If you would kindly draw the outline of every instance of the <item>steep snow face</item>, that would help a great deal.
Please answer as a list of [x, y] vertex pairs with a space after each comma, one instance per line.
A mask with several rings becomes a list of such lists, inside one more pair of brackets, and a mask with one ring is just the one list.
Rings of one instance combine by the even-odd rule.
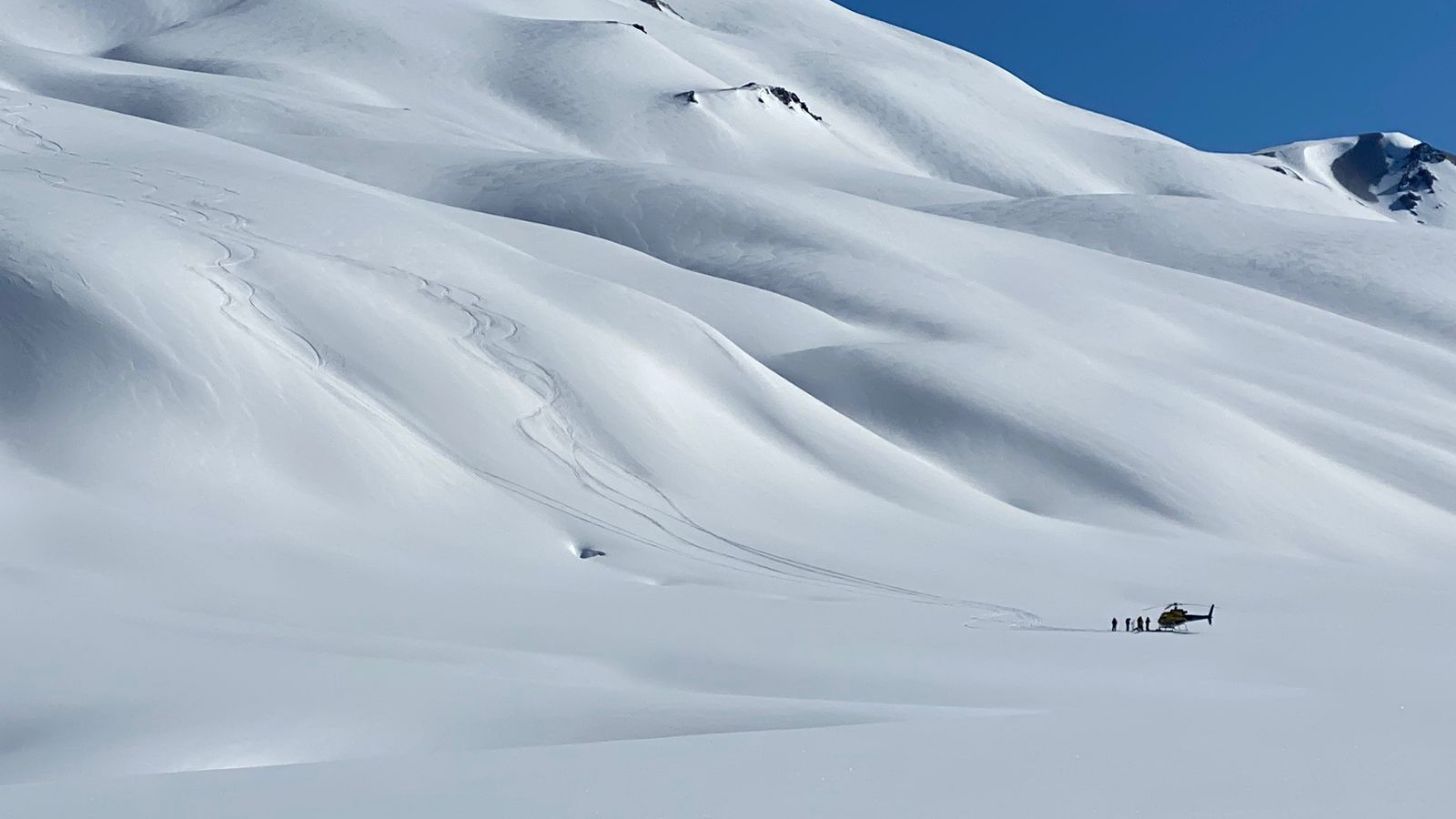
[[1453, 155], [1401, 133], [1368, 133], [1357, 137], [1294, 143], [1260, 152], [1259, 156], [1272, 160], [1270, 167], [1282, 173], [1311, 181], [1333, 190], [1346, 192], [1375, 211], [1403, 221], [1440, 227], [1456, 227], [1456, 214], [1448, 204], [1456, 200], [1456, 159]]
[[[1378, 185], [1421, 196], [1413, 211], [1361, 200], [1340, 179], [1354, 140], [1271, 157], [1216, 156], [1046, 98], [989, 63], [815, 0], [298, 0], [0, 3], [0, 626], [8, 647], [0, 671], [0, 815], [255, 816], [545, 815], [808, 816], [1438, 815], [1456, 725], [1454, 660], [1411, 627], [1448, 604], [1456, 526], [1456, 233], [1401, 223], [1438, 213], [1445, 166], [1411, 140], [1389, 140]], [[1219, 624], [1196, 635], [1111, 635], [1108, 622], [1174, 598], [1218, 602]], [[1127, 777], [1154, 752], [1179, 766]]]

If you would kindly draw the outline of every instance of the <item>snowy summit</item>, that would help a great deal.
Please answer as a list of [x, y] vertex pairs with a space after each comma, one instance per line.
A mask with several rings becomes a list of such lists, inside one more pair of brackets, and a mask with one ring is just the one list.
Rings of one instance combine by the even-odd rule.
[[[0, 0], [0, 703], [0, 815], [19, 817], [732, 817], [1346, 817], [1447, 815], [1456, 662], [1424, 625], [1456, 581], [1456, 242], [1452, 156], [1400, 133], [1296, 143], [1255, 155], [1216, 155], [1049, 98], [983, 59], [815, 0]], [[1134, 618], [1180, 630], [1126, 634]]]

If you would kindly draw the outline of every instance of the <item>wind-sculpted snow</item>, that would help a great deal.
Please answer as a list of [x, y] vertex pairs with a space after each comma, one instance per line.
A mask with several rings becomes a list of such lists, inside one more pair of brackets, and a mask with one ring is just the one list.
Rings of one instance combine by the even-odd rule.
[[[1453, 732], [1452, 662], [1410, 627], [1446, 604], [1456, 518], [1456, 245], [1334, 179], [1335, 147], [1281, 157], [1216, 156], [1044, 97], [989, 63], [814, 0], [515, 0], [0, 3], [0, 616], [7, 647], [0, 673], [0, 814], [23, 816], [137, 816], [820, 815], [1433, 815]], [[1218, 602], [1219, 624], [1194, 635], [1110, 635], [1108, 621], [1174, 598]]]

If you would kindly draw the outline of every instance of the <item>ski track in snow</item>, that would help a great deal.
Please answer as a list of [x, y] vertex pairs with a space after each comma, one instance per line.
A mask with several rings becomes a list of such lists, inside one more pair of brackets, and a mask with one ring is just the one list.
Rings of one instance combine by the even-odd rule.
[[[465, 471], [538, 504], [644, 546], [730, 568], [779, 575], [814, 584], [982, 611], [982, 619], [1021, 626], [1040, 622], [1032, 612], [977, 601], [953, 599], [856, 576], [773, 553], [715, 532], [696, 522], [656, 486], [584, 443], [559, 406], [563, 393], [558, 375], [509, 348], [521, 328], [512, 318], [486, 309], [481, 295], [396, 267], [382, 268], [351, 257], [322, 252], [258, 235], [244, 216], [221, 207], [221, 203], [240, 194], [235, 190], [187, 174], [173, 174], [176, 179], [214, 193], [213, 200], [157, 198], [163, 189], [146, 178], [146, 171], [77, 156], [29, 127], [8, 108], [3, 115], [8, 126], [43, 151], [126, 176], [145, 191], [130, 199], [118, 194], [72, 186], [64, 178], [34, 168], [30, 171], [57, 189], [103, 198], [119, 206], [136, 203], [162, 210], [170, 222], [217, 245], [223, 254], [208, 268], [190, 267], [220, 293], [222, 315], [245, 333], [313, 371], [329, 390], [374, 416], [407, 431]], [[459, 340], [461, 347], [534, 392], [540, 401], [538, 409], [515, 422], [518, 431], [540, 451], [569, 470], [584, 488], [664, 535], [669, 541], [649, 539], [594, 513], [564, 503], [476, 463], [468, 462], [406, 414], [348, 379], [334, 358], [283, 319], [259, 303], [259, 290], [239, 272], [256, 257], [259, 244], [272, 245], [378, 275], [407, 279], [434, 301], [455, 307], [471, 320], [471, 328]]]

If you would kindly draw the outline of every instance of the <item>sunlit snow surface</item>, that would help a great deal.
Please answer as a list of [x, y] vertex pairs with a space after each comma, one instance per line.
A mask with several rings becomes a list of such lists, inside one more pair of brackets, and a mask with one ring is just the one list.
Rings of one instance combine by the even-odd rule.
[[[1216, 156], [1046, 98], [988, 63], [815, 0], [673, 0], [671, 13], [639, 0], [122, 0], [0, 1], [0, 804], [5, 817], [951, 816], [1444, 817], [1456, 800], [1447, 769], [1456, 752], [1456, 665], [1439, 628], [1456, 574], [1456, 232], [1408, 224], [1309, 174], [1274, 172], [1269, 157]], [[1176, 599], [1218, 603], [1217, 623], [1186, 634], [1109, 634], [1109, 621]]]

